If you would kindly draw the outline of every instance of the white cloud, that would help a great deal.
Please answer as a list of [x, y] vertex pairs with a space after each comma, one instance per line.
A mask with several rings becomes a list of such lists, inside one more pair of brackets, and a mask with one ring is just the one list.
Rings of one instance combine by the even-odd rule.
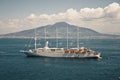
[[83, 20], [84, 19], [90, 19], [88, 20], [101, 18], [104, 16], [104, 10], [101, 8], [95, 8], [97, 9], [91, 8], [85, 8], [80, 10], [80, 14]]
[[[3, 33], [7, 33], [19, 31], [27, 29], [35, 28], [36, 27], [45, 25], [52, 24], [56, 22], [60, 22], [62, 21], [69, 22], [69, 23], [84, 27], [85, 26], [89, 28], [91, 28], [97, 31], [105, 33], [110, 32], [108, 33], [113, 32], [114, 33], [119, 32], [120, 32], [120, 4], [116, 3], [111, 3], [113, 4], [110, 4], [104, 8], [99, 8], [101, 7], [95, 8], [86, 8], [80, 9], [78, 12], [77, 10], [72, 8], [67, 10], [66, 12], [62, 12], [62, 13], [47, 15], [49, 14], [39, 14], [41, 15], [32, 14], [27, 17], [23, 19], [11, 19], [4, 21], [0, 21], [0, 28], [1, 34]], [[115, 27], [114, 28], [114, 29], [111, 28]]]
[[113, 3], [104, 8], [105, 16], [109, 18], [113, 18], [120, 19], [120, 5], [117, 3]]

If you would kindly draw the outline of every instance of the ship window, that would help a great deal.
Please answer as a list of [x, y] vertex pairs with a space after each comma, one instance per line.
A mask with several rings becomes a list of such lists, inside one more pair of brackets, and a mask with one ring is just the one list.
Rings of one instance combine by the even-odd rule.
[[55, 49], [51, 49], [51, 51], [55, 51]]

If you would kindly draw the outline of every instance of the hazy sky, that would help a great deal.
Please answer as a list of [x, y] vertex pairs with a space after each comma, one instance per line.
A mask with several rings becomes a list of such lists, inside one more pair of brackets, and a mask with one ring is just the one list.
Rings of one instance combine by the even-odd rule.
[[120, 0], [0, 0], [0, 34], [4, 34], [29, 29], [44, 25], [51, 24], [56, 23], [54, 22], [59, 22], [63, 21], [67, 22], [71, 24], [78, 25], [78, 26], [90, 28], [99, 32], [106, 33], [115, 33], [120, 34]]

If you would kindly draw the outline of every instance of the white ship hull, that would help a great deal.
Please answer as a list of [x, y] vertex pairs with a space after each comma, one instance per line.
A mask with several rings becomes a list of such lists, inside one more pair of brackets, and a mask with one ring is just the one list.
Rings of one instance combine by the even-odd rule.
[[28, 56], [29, 57], [50, 57], [63, 58], [100, 58], [100, 53], [96, 54], [97, 55], [93, 54], [95, 55], [91, 54], [83, 54], [69, 53], [37, 53], [28, 51], [24, 51], [24, 54]]

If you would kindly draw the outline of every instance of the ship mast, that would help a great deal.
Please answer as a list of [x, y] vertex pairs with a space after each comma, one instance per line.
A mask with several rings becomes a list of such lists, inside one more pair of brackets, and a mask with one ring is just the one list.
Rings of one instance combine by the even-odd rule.
[[45, 39], [45, 43], [46, 41], [46, 28], [44, 27]]
[[77, 27], [77, 47], [79, 50], [79, 27]]
[[37, 41], [36, 34], [36, 29], [33, 31], [35, 31], [34, 35], [34, 39], [35, 43], [34, 41], [34, 47], [36, 51], [36, 39]]
[[67, 25], [67, 50], [68, 48], [68, 23]]
[[58, 39], [57, 29], [57, 25], [56, 27], [56, 48], [58, 48], [58, 40], [57, 37]]

